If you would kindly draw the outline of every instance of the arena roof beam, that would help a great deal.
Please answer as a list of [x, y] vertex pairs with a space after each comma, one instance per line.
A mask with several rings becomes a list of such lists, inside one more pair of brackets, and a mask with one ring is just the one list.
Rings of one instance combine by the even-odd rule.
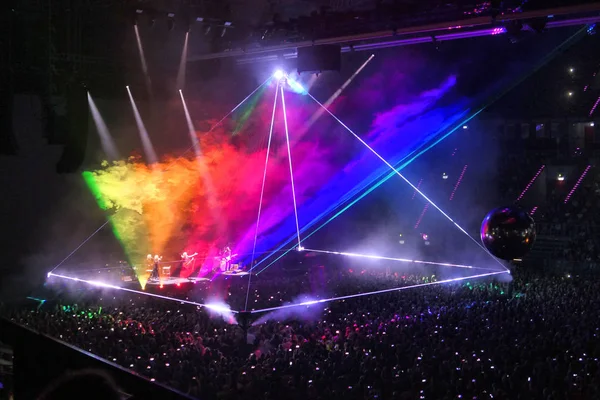
[[[310, 40], [273, 46], [249, 49], [237, 49], [221, 52], [190, 56], [188, 62], [230, 57], [246, 57], [239, 62], [267, 61], [281, 57], [282, 52], [289, 51], [283, 54], [283, 58], [295, 58], [297, 48], [329, 44], [337, 44], [346, 45], [341, 52], [368, 50], [376, 48], [392, 47], [413, 44], [430, 42], [434, 40], [449, 40], [488, 35], [495, 28], [501, 27], [503, 23], [516, 20], [528, 20], [537, 18], [552, 17], [546, 25], [546, 29], [600, 22], [600, 15], [582, 16], [586, 14], [600, 12], [600, 3], [587, 4], [526, 12], [501, 16], [494, 21], [490, 16], [486, 16], [405, 28], [314, 40]], [[380, 41], [387, 39], [394, 39], [382, 43], [352, 44], [357, 42], [372, 41]], [[452, 34], [445, 34], [441, 33], [452, 29]], [[412, 35], [412, 38], [401, 38], [406, 35]], [[371, 46], [365, 49], [360, 46]], [[418, 34], [422, 37], [413, 37]], [[558, 19], [562, 16], [566, 19]]]

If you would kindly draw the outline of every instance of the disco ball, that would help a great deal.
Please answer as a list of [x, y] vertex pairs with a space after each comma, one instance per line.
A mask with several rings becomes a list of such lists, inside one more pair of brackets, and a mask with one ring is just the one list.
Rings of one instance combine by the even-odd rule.
[[505, 260], [512, 260], [524, 257], [531, 249], [535, 241], [536, 237], [535, 223], [532, 217], [525, 211], [515, 206], [508, 206], [494, 209], [487, 214], [481, 225], [480, 234], [483, 245], [487, 248], [490, 253], [496, 257]]

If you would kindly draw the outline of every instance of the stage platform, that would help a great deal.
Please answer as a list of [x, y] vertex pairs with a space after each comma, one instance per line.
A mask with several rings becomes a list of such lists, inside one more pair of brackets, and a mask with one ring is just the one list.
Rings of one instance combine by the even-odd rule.
[[225, 271], [221, 273], [222, 275], [229, 276], [246, 276], [250, 274], [248, 273], [250, 272], [237, 270], [238, 271]]
[[172, 277], [164, 278], [158, 281], [154, 280], [148, 280], [146, 284], [147, 285], [155, 286], [178, 285], [191, 282], [197, 282], [208, 281], [211, 279], [205, 278], [188, 278]]
[[248, 276], [249, 272], [245, 271], [241, 271], [225, 271], [216, 275], [212, 279], [209, 277], [190, 277], [186, 278], [178, 277], [173, 277], [163, 278], [157, 281], [155, 280], [148, 280], [146, 285], [155, 286], [162, 286], [179, 285], [192, 282], [190, 283], [209, 282], [214, 281], [217, 277], [221, 276], [228, 277], [239, 277]]

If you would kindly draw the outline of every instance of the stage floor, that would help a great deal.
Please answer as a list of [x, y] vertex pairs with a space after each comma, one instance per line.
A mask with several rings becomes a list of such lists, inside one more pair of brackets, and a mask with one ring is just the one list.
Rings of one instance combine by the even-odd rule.
[[208, 282], [214, 280], [216, 277], [221, 276], [229, 277], [232, 276], [238, 276], [240, 277], [249, 275], [249, 272], [245, 271], [226, 271], [219, 274], [215, 275], [212, 279], [208, 277], [187, 277], [189, 278], [175, 277], [162, 278], [159, 280], [148, 280], [146, 285], [156, 286], [179, 285], [191, 282], [195, 283], [202, 282]]
[[158, 280], [148, 280], [146, 285], [160, 286], [169, 285], [174, 285], [192, 282], [208, 281], [211, 279], [205, 278], [190, 278], [172, 277], [165, 278]]

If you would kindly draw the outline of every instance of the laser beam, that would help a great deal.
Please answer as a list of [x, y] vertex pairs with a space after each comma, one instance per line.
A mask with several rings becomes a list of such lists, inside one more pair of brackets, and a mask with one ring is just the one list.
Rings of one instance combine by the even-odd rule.
[[[248, 95], [240, 102], [234, 107], [222, 118], [215, 124], [211, 127], [207, 133], [211, 132], [217, 127], [251, 97], [273, 78], [271, 76], [262, 83], [257, 87]], [[190, 151], [195, 147], [193, 145], [188, 148], [175, 160], [174, 160], [172, 164], [183, 157]]]
[[477, 269], [491, 271], [495, 270], [491, 268], [476, 267], [467, 265], [456, 264], [450, 263], [444, 263], [428, 261], [389, 257], [373, 255], [362, 254], [347, 252], [343, 252], [322, 250], [308, 249], [304, 249], [303, 251], [320, 253], [327, 254], [340, 255], [352, 257], [366, 258], [370, 259], [385, 260], [403, 262], [421, 264], [449, 267], [463, 268], [468, 269]]
[[151, 164], [157, 163], [158, 159], [147, 130], [141, 116], [131, 92], [129, 86], [126, 87], [128, 93], [131, 105], [144, 150], [148, 163]]
[[[271, 121], [270, 125], [268, 141], [265, 160], [265, 164], [262, 181], [258, 209], [254, 239], [250, 267], [250, 272], [253, 266], [255, 258], [257, 241], [264, 194], [270, 150], [272, 141], [272, 137], [276, 112], [277, 100], [279, 92], [279, 81], [276, 88]], [[252, 273], [249, 274], [244, 310], [247, 310], [249, 296]]]
[[252, 314], [261, 313], [296, 307], [307, 306], [324, 303], [368, 296], [372, 295], [388, 293], [416, 288], [420, 287], [437, 285], [441, 284], [457, 282], [469, 279], [475, 279], [503, 274], [510, 273], [507, 269], [506, 271], [499, 271], [465, 277], [461, 277], [438, 281], [400, 287], [375, 291], [361, 293], [350, 295], [341, 296], [324, 299], [291, 304], [251, 311]]
[[280, 89], [281, 90], [282, 104], [283, 111], [285, 132], [288, 157], [290, 174], [291, 184], [291, 188], [293, 201], [296, 229], [298, 244], [299, 247], [301, 247], [300, 231], [299, 224], [298, 214], [294, 180], [293, 171], [291, 151], [287, 118], [287, 114], [285, 101], [284, 90], [282, 85]]
[[[425, 194], [411, 182], [384, 158], [343, 122], [313, 96], [309, 93], [306, 94], [311, 98], [328, 113], [361, 143], [394, 172], [398, 176], [413, 189], [424, 199], [440, 212], [443, 216], [455, 226], [473, 242], [487, 254], [489, 254], [488, 250], [475, 239], [463, 228], [457, 223]], [[492, 259], [496, 260], [502, 267], [506, 269], [506, 267], [492, 256]]]
[[88, 99], [88, 103], [97, 131], [100, 137], [102, 147], [106, 155], [111, 162], [120, 158], [116, 145], [105, 122], [96, 105], [90, 93], [88, 91], [87, 95]]
[[[461, 127], [468, 123], [482, 113], [485, 109], [544, 66], [558, 54], [579, 39], [586, 35], [584, 27], [571, 36], [536, 64], [532, 70], [524, 74], [502, 90], [496, 95], [489, 98], [481, 107], [474, 111], [465, 111], [458, 117], [463, 119], [446, 132], [442, 130], [438, 131], [437, 139], [427, 143], [421, 147], [413, 151], [396, 164], [400, 170], [428, 151], [436, 146], [455, 132]], [[355, 198], [345, 198], [330, 207], [303, 227], [303, 231], [310, 228], [328, 215], [334, 212], [336, 213], [328, 218], [309, 233], [303, 240], [305, 240], [327, 225], [397, 173], [394, 169], [394, 172], [384, 173], [379, 176], [363, 187], [364, 191]], [[268, 256], [262, 259], [257, 265], [267, 260], [276, 252], [281, 250], [295, 237], [290, 237], [280, 245]], [[295, 246], [285, 251], [256, 274], [257, 275], [269, 267], [295, 248]], [[334, 211], [341, 206], [340, 211]], [[504, 267], [499, 260], [495, 260]], [[347, 200], [350, 203], [344, 205]], [[600, 103], [600, 96], [597, 102]]]
[[106, 226], [109, 222], [109, 220], [107, 220], [86, 239], [81, 243], [68, 255], [52, 269], [49, 273], [50, 274], [59, 267], [83, 246], [97, 233]]
[[[153, 297], [176, 302], [183, 304], [188, 304], [213, 310], [218, 311], [220, 307], [216, 305], [207, 304], [194, 302], [192, 301], [174, 298], [156, 294], [122, 287], [98, 281], [82, 279], [54, 273], [51, 272], [47, 274], [48, 278], [53, 277], [76, 282], [84, 283], [95, 287], [102, 288], [120, 290], [131, 293]], [[238, 311], [232, 310], [228, 310], [229, 312], [238, 313]]]
[[[247, 96], [230, 111], [216, 124], [208, 131], [211, 132], [217, 126], [221, 123], [255, 93], [271, 80], [271, 76], [260, 85], [256, 88]], [[87, 238], [73, 251], [63, 260], [56, 266], [51, 270], [53, 271], [65, 262], [69, 258], [80, 248], [88, 241], [99, 231], [106, 225], [108, 224], [109, 220], [107, 220], [93, 233]], [[179, 157], [168, 166], [167, 166], [165, 170], [168, 170], [170, 166], [175, 164], [175, 162], [185, 156], [190, 150], [194, 149], [194, 143], [189, 148], [179, 155]], [[132, 100], [128, 85], [127, 88], [129, 94]], [[133, 103], [134, 107], [136, 105]]]

